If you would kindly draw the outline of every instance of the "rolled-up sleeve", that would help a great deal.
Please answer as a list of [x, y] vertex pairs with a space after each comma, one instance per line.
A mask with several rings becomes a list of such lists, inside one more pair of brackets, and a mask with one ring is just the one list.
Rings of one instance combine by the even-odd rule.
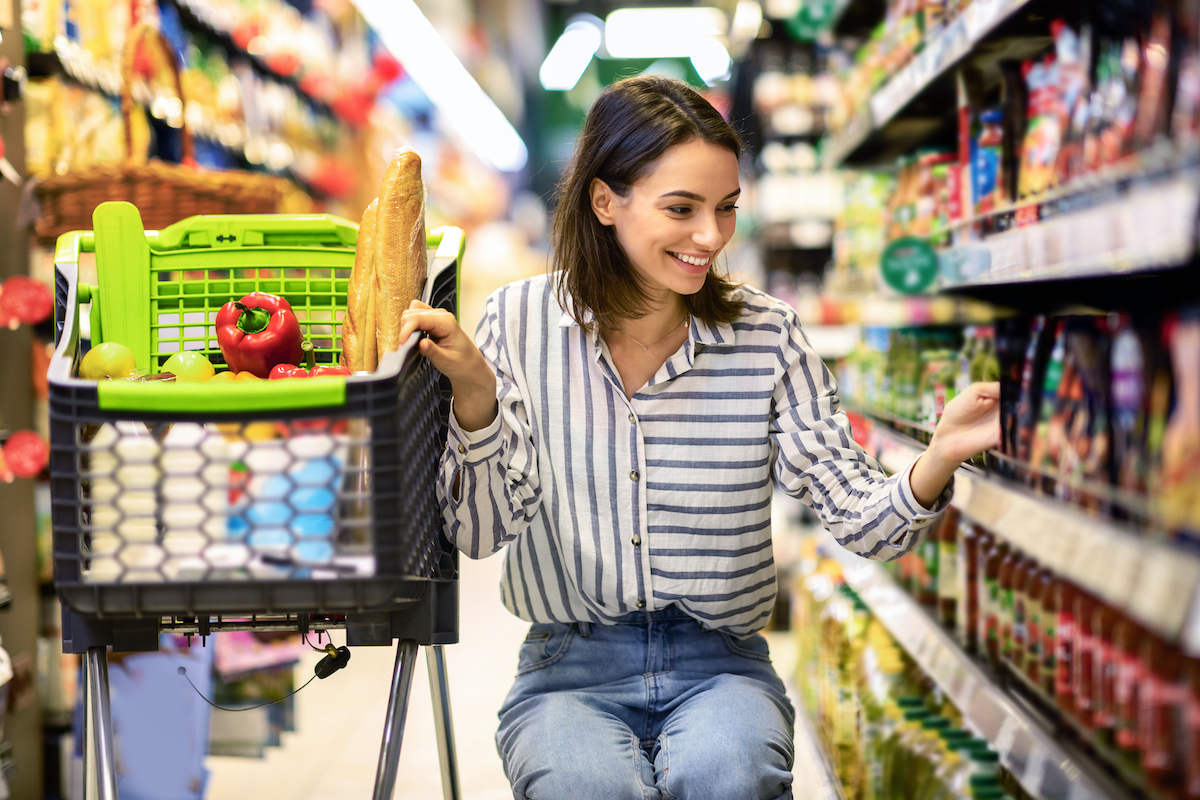
[[770, 434], [775, 452], [774, 479], [781, 490], [811, 506], [841, 546], [857, 554], [875, 560], [890, 561], [913, 549], [946, 508], [954, 491], [952, 482], [929, 510], [915, 499], [910, 483], [911, 465], [891, 477], [852, 439], [848, 417], [840, 410], [835, 380], [804, 335], [794, 314], [789, 313], [782, 334], [780, 349], [784, 372], [774, 392]]
[[498, 414], [490, 425], [478, 431], [465, 432], [451, 412], [447, 446], [442, 458], [437, 489], [439, 502], [447, 533], [458, 549], [471, 558], [481, 558], [495, 553], [525, 530], [542, 501], [537, 468], [537, 461], [524, 401], [509, 367], [508, 343], [504, 341], [500, 319], [501, 291], [490, 297], [475, 337], [477, 345], [496, 371]]

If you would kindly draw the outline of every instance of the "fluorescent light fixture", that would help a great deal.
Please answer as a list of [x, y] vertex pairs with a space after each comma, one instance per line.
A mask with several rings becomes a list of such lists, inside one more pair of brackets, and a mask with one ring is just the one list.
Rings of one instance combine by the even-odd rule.
[[473, 151], [503, 172], [518, 172], [528, 162], [528, 150], [516, 130], [461, 63], [412, 0], [354, 0], [357, 8], [385, 45]]
[[603, 39], [603, 22], [592, 14], [578, 15], [571, 20], [548, 54], [539, 71], [540, 82], [546, 90], [569, 91], [574, 87], [599, 49]]
[[731, 27], [730, 38], [739, 40], [752, 39], [756, 37], [762, 25], [763, 19], [763, 10], [758, 0], [738, 0], [735, 10]]
[[699, 40], [694, 47], [691, 57], [692, 64], [699, 76], [710, 86], [721, 80], [729, 77], [732, 61], [729, 53], [723, 44], [715, 38], [710, 37]]
[[604, 43], [610, 58], [623, 59], [665, 58], [672, 57], [691, 58], [696, 52], [698, 43], [727, 33], [727, 20], [724, 13], [718, 9], [707, 7], [673, 7], [669, 8], [625, 8], [616, 10], [609, 14], [605, 21]]

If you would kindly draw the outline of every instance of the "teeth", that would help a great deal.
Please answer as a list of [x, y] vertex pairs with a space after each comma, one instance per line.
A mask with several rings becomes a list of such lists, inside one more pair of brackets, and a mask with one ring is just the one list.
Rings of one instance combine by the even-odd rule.
[[673, 256], [686, 263], [696, 266], [702, 266], [707, 265], [708, 261], [707, 259], [701, 259], [677, 253], [672, 253]]

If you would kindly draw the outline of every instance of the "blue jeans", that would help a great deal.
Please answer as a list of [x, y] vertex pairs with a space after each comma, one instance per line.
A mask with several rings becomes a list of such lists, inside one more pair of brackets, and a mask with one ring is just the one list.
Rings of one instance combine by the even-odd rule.
[[516, 800], [782, 800], [791, 798], [794, 710], [771, 664], [766, 641], [760, 634], [744, 639], [702, 629], [698, 622], [672, 606], [662, 611], [630, 613], [615, 625], [581, 624], [533, 624], [521, 649], [517, 679], [500, 711], [497, 746]]

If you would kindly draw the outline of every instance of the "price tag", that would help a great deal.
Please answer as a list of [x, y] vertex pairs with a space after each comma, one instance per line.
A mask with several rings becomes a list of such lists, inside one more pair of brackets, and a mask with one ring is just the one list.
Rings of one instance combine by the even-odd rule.
[[[1130, 599], [1129, 606], [1134, 614], [1151, 628], [1170, 638], [1180, 634], [1186, 621], [1196, 624], [1196, 615], [1188, 621], [1188, 611], [1193, 605], [1197, 585], [1200, 580], [1200, 565], [1194, 557], [1167, 547], [1156, 547], [1145, 555], [1142, 577]], [[1189, 636], [1189, 631], [1182, 631], [1185, 638]]]
[[1109, 603], [1118, 608], [1123, 608], [1127, 606], [1137, 584], [1142, 570], [1143, 555], [1136, 541], [1129, 537], [1114, 535], [1109, 540], [1107, 546], [1108, 555], [1106, 562], [1110, 573], [1104, 583], [1102, 595]]

